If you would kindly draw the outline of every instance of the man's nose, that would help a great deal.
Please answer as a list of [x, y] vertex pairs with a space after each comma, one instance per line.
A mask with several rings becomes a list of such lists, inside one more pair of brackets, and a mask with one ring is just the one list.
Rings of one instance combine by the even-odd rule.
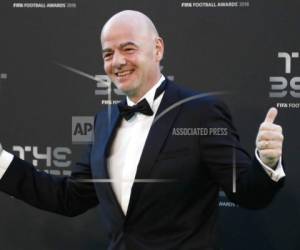
[[115, 52], [113, 56], [113, 60], [112, 63], [114, 68], [119, 68], [126, 64], [126, 60], [124, 56], [120, 53], [119, 52]]

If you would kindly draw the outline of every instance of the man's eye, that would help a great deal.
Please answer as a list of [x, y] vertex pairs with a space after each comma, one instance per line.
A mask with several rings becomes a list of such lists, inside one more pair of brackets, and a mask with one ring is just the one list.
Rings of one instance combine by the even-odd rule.
[[128, 52], [134, 52], [135, 49], [133, 48], [125, 48], [125, 51]]
[[106, 60], [112, 57], [112, 54], [110, 53], [105, 53], [107, 54], [103, 54], [103, 58]]

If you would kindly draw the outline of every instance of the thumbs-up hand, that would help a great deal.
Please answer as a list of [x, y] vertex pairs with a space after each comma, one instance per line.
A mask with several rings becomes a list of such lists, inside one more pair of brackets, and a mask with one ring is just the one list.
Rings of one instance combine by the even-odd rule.
[[263, 123], [261, 123], [258, 133], [256, 141], [256, 146], [259, 152], [259, 156], [263, 163], [272, 168], [275, 168], [278, 161], [282, 154], [283, 136], [282, 131], [282, 127], [273, 123], [276, 117], [278, 112], [276, 108], [271, 107], [268, 112]]

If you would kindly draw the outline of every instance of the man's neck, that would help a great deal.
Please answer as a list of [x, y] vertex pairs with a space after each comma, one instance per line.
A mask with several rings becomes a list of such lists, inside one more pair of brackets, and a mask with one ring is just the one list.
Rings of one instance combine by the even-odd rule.
[[152, 88], [152, 87], [158, 83], [162, 76], [162, 74], [160, 74], [154, 82], [153, 80], [153, 83], [149, 86], [148, 86], [143, 90], [139, 91], [139, 93], [136, 93], [132, 95], [129, 95], [127, 96], [130, 100], [131, 101], [135, 103], [138, 103]]

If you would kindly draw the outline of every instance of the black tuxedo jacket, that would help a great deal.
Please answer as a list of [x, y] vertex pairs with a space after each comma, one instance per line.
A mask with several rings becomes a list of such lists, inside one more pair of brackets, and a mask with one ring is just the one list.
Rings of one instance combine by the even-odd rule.
[[[110, 120], [106, 109], [95, 116], [95, 128], [94, 143], [88, 146], [82, 160], [75, 165], [70, 177], [53, 176], [36, 170], [34, 166], [16, 157], [0, 181], [1, 190], [36, 207], [68, 216], [78, 215], [99, 204], [102, 218], [106, 226], [110, 241], [109, 250], [166, 250], [171, 249], [190, 250], [194, 249], [207, 250], [216, 249], [216, 226], [219, 190], [223, 189], [229, 198], [242, 206], [250, 208], [259, 208], [267, 205], [282, 185], [284, 181], [273, 182], [254, 158], [253, 161], [241, 146], [229, 112], [225, 105], [213, 97], [189, 98], [198, 94], [182, 88], [168, 80], [165, 92], [156, 116], [163, 114], [152, 126], [146, 141], [136, 174], [136, 180], [147, 180], [144, 182], [136, 181], [133, 186], [127, 214], [124, 215], [109, 182], [98, 182], [94, 183], [81, 181], [88, 179], [104, 180], [109, 179], [106, 161], [112, 141], [122, 119], [116, 106], [112, 107]], [[183, 135], [183, 128], [196, 129], [201, 134], [193, 136]], [[222, 127], [221, 136], [211, 132], [207, 135], [207, 129], [212, 131]], [[236, 192], [233, 192], [233, 171], [236, 171]], [[173, 105], [172, 109], [164, 111]]]

